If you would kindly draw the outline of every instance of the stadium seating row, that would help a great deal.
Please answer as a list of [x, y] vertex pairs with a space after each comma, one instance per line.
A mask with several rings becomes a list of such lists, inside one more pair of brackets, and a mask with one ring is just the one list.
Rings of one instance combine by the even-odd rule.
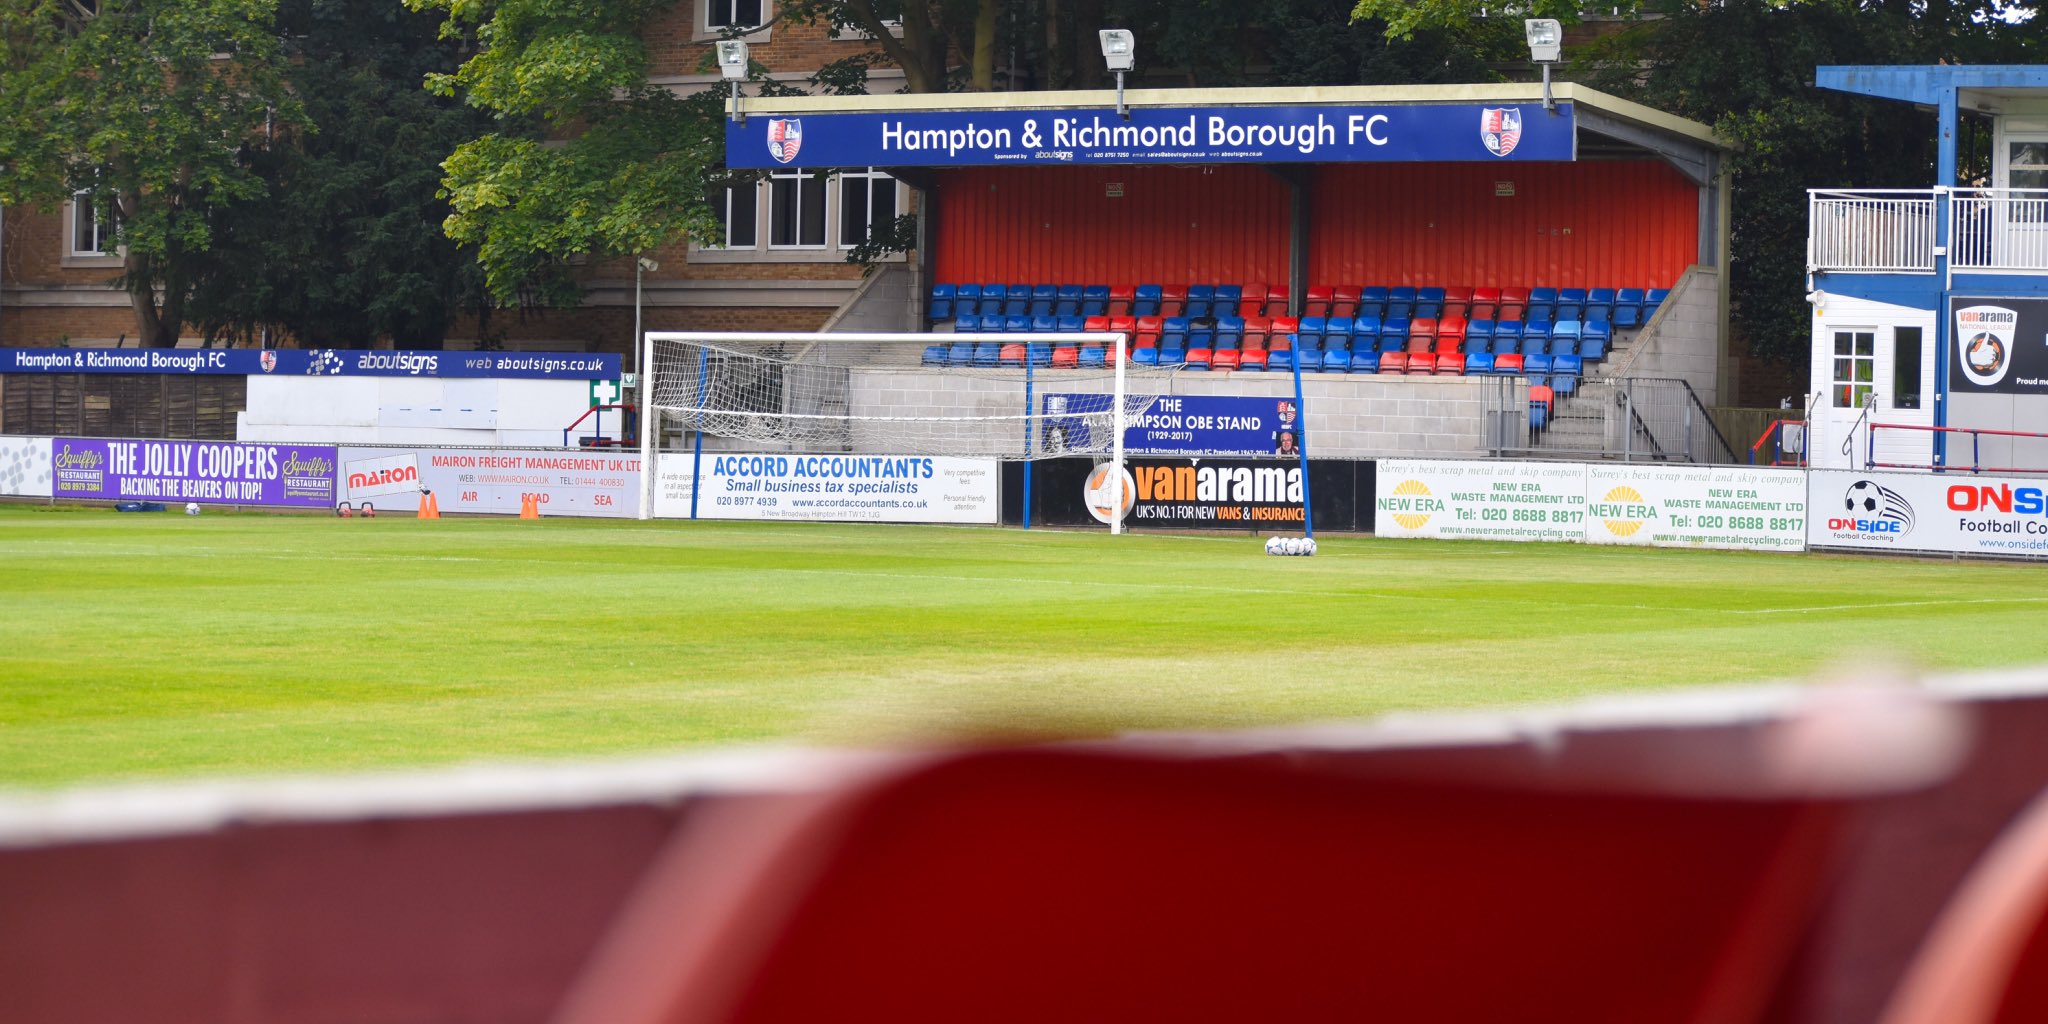
[[1612, 326], [1604, 321], [1468, 321], [1460, 317], [1433, 318], [1323, 317], [1223, 317], [1208, 321], [1181, 317], [979, 316], [964, 315], [956, 319], [954, 334], [1119, 332], [1134, 336], [1136, 348], [1205, 349], [1267, 348], [1269, 339], [1295, 340], [1299, 346], [1323, 349], [1374, 349], [1380, 352], [1459, 354], [1579, 355], [1589, 361], [1604, 360], [1612, 340]]
[[[1434, 319], [1499, 322], [1547, 321], [1603, 322], [1619, 330], [1643, 325], [1669, 294], [1666, 288], [1512, 288], [1339, 286], [1317, 285], [1305, 290], [1302, 316], [1315, 318]], [[932, 323], [957, 322], [964, 317], [1032, 317], [1144, 316], [1183, 317], [1193, 320], [1285, 316], [1290, 296], [1287, 286], [1247, 285], [1096, 285], [940, 284], [931, 286], [927, 317]]]

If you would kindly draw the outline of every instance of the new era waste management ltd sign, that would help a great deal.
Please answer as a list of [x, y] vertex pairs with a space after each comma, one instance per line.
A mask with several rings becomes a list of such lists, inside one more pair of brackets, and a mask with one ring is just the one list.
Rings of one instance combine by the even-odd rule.
[[1574, 109], [1566, 102], [1549, 113], [1538, 104], [1243, 107], [1133, 109], [1126, 121], [1113, 110], [997, 110], [811, 114], [783, 117], [756, 114], [742, 123], [727, 121], [727, 162], [731, 168], [953, 166], [1017, 163], [1204, 163], [1478, 161], [1569, 161], [1575, 158]]

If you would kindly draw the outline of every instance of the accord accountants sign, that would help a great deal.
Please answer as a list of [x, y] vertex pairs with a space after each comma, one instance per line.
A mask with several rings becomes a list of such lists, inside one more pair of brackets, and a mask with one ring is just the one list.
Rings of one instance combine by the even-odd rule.
[[1537, 161], [1570, 161], [1576, 157], [1573, 106], [1562, 102], [1552, 113], [1535, 104], [1517, 106], [1427, 105], [1174, 108], [1134, 109], [1127, 121], [1111, 110], [990, 110], [881, 113], [808, 114], [798, 117], [753, 117], [743, 124], [727, 121], [727, 161], [730, 168], [955, 166], [1000, 164]]

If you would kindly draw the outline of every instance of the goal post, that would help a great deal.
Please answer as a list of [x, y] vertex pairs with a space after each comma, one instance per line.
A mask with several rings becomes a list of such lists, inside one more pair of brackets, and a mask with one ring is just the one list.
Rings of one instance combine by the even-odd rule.
[[[913, 457], [1005, 462], [1093, 454], [1108, 460], [1109, 510], [1120, 510], [1130, 502], [1124, 463], [1124, 431], [1158, 399], [1170, 371], [1135, 372], [1127, 365], [1129, 338], [1122, 333], [868, 333], [646, 332], [642, 345], [641, 410], [642, 489], [639, 516], [701, 517], [707, 462], [727, 455]], [[1122, 515], [1107, 516], [1112, 533], [1122, 532]], [[785, 510], [761, 518], [803, 518]]]

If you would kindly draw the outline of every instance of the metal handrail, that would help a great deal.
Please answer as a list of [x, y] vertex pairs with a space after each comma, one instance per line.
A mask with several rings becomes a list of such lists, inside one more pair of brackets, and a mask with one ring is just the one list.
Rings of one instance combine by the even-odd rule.
[[1875, 436], [1878, 429], [1915, 430], [1939, 434], [1966, 433], [1971, 435], [1972, 457], [1968, 472], [1975, 474], [1987, 473], [2006, 474], [2048, 473], [2048, 469], [2037, 467], [1986, 467], [1982, 465], [1981, 448], [1981, 437], [1985, 435], [2048, 440], [2048, 433], [1981, 428], [1879, 423], [1874, 421], [1870, 425], [1870, 456], [1865, 463], [1865, 468], [1888, 468], [1945, 471], [1960, 470], [1964, 468], [1953, 463], [1904, 464], [1877, 462], [1875, 456]]
[[1783, 429], [1789, 427], [1800, 427], [1800, 442], [1796, 460], [1791, 465], [1804, 467], [1808, 462], [1806, 444], [1808, 436], [1805, 420], [1780, 419], [1773, 421], [1750, 447], [1749, 464], [1756, 465], [1758, 453], [1768, 441], [1773, 443], [1773, 454], [1770, 465], [1775, 466], [1785, 465], [1783, 439]]
[[572, 447], [569, 441], [569, 434], [593, 415], [599, 416], [595, 429], [599, 431], [601, 439], [602, 424], [601, 413], [607, 410], [621, 410], [624, 418], [624, 429], [622, 438], [614, 442], [605, 442], [600, 439], [600, 446], [622, 446], [637, 443], [637, 414], [635, 405], [621, 403], [592, 406], [574, 421], [563, 429], [563, 438], [562, 447], [567, 448]]
[[[1851, 425], [1841, 447], [1841, 454], [1851, 459], [1851, 469], [1857, 468], [1854, 462], [1855, 435], [1858, 428], [1864, 426], [1869, 421], [1872, 407], [1869, 403], [1862, 406], [1858, 417]], [[1870, 454], [1874, 456], [1874, 436], [1872, 442], [1873, 448]], [[1866, 467], [1870, 460], [1866, 457], [1865, 461]]]

